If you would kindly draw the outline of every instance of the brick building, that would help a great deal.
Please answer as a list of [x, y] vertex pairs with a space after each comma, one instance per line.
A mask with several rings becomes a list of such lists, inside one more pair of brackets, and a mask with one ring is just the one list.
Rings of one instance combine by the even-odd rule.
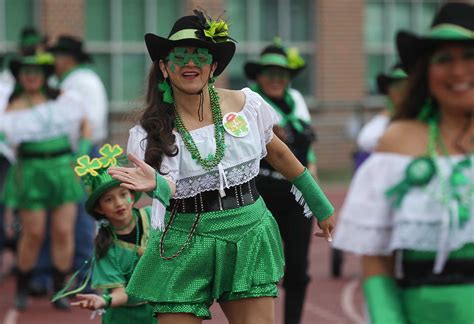
[[107, 88], [110, 100], [110, 142], [125, 143], [129, 124], [124, 117], [135, 108], [140, 107], [140, 98], [143, 94], [147, 69], [150, 63], [144, 47], [143, 34], [147, 32], [167, 35], [175, 19], [179, 16], [190, 13], [192, 8], [201, 7], [212, 15], [218, 15], [226, 9], [225, 16], [229, 17], [231, 34], [238, 42], [236, 56], [219, 82], [233, 88], [241, 88], [247, 84], [243, 74], [243, 65], [246, 60], [256, 58], [261, 49], [277, 35], [281, 37], [286, 45], [297, 46], [307, 61], [308, 67], [294, 82], [294, 87], [302, 91], [310, 107], [319, 140], [315, 146], [320, 168], [327, 169], [341, 169], [350, 167], [354, 135], [361, 123], [367, 119], [384, 104], [384, 99], [376, 94], [373, 80], [376, 74], [388, 68], [396, 59], [393, 41], [396, 30], [403, 28], [421, 32], [427, 29], [440, 0], [0, 0], [0, 53], [14, 51], [22, 26], [36, 26], [44, 33], [53, 38], [61, 34], [76, 35], [85, 38], [87, 50], [94, 56], [94, 67], [101, 76]]

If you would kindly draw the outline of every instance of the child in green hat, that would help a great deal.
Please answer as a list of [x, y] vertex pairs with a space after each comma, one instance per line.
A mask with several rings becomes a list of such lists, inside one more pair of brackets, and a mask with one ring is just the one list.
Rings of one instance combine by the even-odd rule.
[[107, 173], [109, 166], [118, 166], [123, 149], [117, 145], [106, 144], [99, 150], [101, 157], [91, 159], [87, 154], [77, 159], [78, 164], [75, 168], [76, 174], [81, 177], [89, 195], [85, 205], [88, 213], [98, 221], [99, 228], [95, 243], [95, 251], [92, 266], [92, 288], [103, 289], [103, 295], [89, 294], [77, 294], [79, 301], [70, 304], [84, 309], [97, 310], [104, 310], [101, 323], [155, 323], [150, 305], [144, 301], [128, 296], [124, 290], [140, 257], [143, 253], [149, 239], [150, 207], [140, 209], [134, 208], [134, 204], [140, 197], [140, 193], [120, 186], [121, 182], [114, 179]]

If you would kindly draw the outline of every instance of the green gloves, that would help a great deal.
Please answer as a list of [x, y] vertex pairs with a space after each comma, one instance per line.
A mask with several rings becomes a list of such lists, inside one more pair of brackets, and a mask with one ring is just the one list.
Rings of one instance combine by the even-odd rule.
[[407, 324], [404, 314], [400, 299], [400, 290], [392, 277], [385, 275], [379, 275], [377, 276], [372, 276], [366, 279], [363, 283], [363, 288], [368, 311], [370, 316], [371, 324]]
[[165, 207], [169, 206], [169, 203], [172, 196], [172, 192], [170, 186], [164, 177], [162, 176], [157, 172], [156, 173], [156, 187], [153, 191], [148, 193], [148, 195], [159, 200]]
[[325, 220], [334, 213], [334, 208], [329, 201], [317, 183], [311, 175], [309, 171], [306, 168], [304, 172], [291, 181], [294, 186], [292, 190], [296, 200], [305, 207], [305, 216], [308, 216], [312, 214], [316, 217], [319, 222]]

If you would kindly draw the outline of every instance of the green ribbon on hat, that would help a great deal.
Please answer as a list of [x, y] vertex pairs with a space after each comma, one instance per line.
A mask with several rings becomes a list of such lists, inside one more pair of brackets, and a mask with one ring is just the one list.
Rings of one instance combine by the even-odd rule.
[[400, 68], [396, 68], [390, 73], [389, 77], [395, 79], [404, 79], [408, 77], [408, 76], [404, 70]]
[[285, 68], [289, 68], [288, 58], [284, 56], [279, 54], [271, 53], [267, 53], [269, 54], [265, 54], [260, 57], [259, 64], [264, 65], [271, 65], [280, 66]]
[[174, 41], [175, 41], [186, 39], [198, 39], [197, 34], [196, 36], [197, 29], [183, 29], [178, 31], [169, 37], [169, 40]]
[[427, 36], [428, 37], [433, 39], [448, 40], [470, 40], [474, 39], [474, 32], [470, 30], [460, 26], [452, 24], [441, 24], [432, 28]]

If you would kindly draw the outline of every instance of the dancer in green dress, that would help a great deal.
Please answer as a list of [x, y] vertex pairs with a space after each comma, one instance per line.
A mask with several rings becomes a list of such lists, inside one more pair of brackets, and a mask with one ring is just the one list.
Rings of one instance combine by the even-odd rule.
[[106, 173], [108, 168], [115, 165], [123, 150], [117, 145], [106, 144], [99, 151], [102, 157], [91, 159], [87, 154], [78, 159], [78, 165], [75, 169], [77, 175], [81, 176], [89, 195], [86, 204], [86, 211], [99, 222], [99, 231], [95, 241], [95, 252], [92, 264], [92, 287], [103, 290], [103, 295], [89, 294], [77, 294], [78, 301], [71, 305], [93, 310], [106, 309], [102, 316], [102, 324], [117, 323], [139, 324], [155, 323], [150, 305], [145, 301], [126, 295], [125, 288], [139, 259], [143, 253], [149, 240], [150, 216], [150, 208], [137, 209], [132, 206], [139, 199], [140, 193], [121, 187], [119, 182]]
[[322, 232], [317, 234], [330, 240], [333, 223], [333, 208], [312, 177], [283, 142], [273, 135], [273, 125], [278, 122], [276, 113], [258, 94], [247, 88], [237, 91], [215, 88], [213, 81], [226, 67], [235, 52], [235, 44], [229, 36], [227, 24], [221, 20], [214, 20], [195, 10], [195, 15], [182, 17], [175, 22], [168, 38], [150, 34], [145, 35], [145, 41], [153, 63], [150, 73], [146, 107], [139, 124], [130, 130], [128, 151], [135, 168], [113, 167], [108, 172], [128, 189], [153, 192], [152, 228], [151, 240], [126, 289], [128, 294], [148, 300], [161, 323], [198, 323], [211, 317], [209, 307], [217, 299], [229, 321], [262, 324], [273, 323], [274, 299], [278, 293], [277, 284], [283, 275], [284, 261], [280, 234], [275, 220], [266, 207], [255, 186], [255, 178], [259, 171], [260, 159], [265, 157], [275, 169], [294, 183], [293, 191], [299, 201], [309, 205], [308, 214], [314, 213]]
[[[73, 231], [75, 222], [76, 204], [83, 196], [82, 188], [72, 169], [74, 138], [78, 138], [81, 125], [81, 104], [73, 94], [62, 94], [48, 87], [46, 81], [53, 70], [53, 57], [47, 53], [14, 59], [9, 66], [16, 81], [15, 89], [11, 95], [5, 111], [1, 118], [0, 133], [4, 133], [4, 142], [16, 150], [16, 161], [8, 171], [2, 198], [6, 206], [18, 210], [22, 228], [17, 251], [17, 288], [15, 305], [18, 310], [24, 310], [27, 306], [28, 284], [32, 270], [36, 263], [46, 230], [47, 222], [46, 210], [51, 210], [51, 241], [54, 291], [59, 291], [63, 286], [65, 277], [71, 269], [74, 246], [74, 238]], [[53, 303], [57, 308], [66, 310], [69, 306], [67, 300], [61, 299]], [[72, 118], [58, 119], [56, 113], [69, 111]], [[88, 137], [87, 132], [83, 127], [83, 136]]]
[[342, 210], [334, 241], [336, 247], [362, 255], [362, 265], [364, 277], [363, 287], [371, 323], [379, 324], [445, 324], [471, 324], [474, 318], [474, 72], [474, 5], [465, 3], [448, 3], [441, 8], [434, 20], [429, 34], [420, 37], [408, 32], [398, 32], [397, 43], [402, 64], [409, 74], [407, 92], [388, 129], [381, 139], [376, 152], [360, 167], [354, 179]]

